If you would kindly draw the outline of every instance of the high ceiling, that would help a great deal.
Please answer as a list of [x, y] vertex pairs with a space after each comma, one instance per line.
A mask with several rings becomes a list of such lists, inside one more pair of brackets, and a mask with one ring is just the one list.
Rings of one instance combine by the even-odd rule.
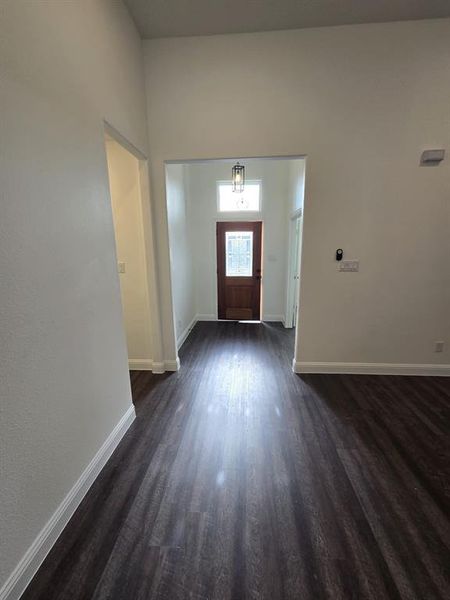
[[412, 20], [450, 16], [450, 0], [123, 0], [129, 9], [142, 37], [147, 38], [220, 34], [303, 28], [347, 24]]

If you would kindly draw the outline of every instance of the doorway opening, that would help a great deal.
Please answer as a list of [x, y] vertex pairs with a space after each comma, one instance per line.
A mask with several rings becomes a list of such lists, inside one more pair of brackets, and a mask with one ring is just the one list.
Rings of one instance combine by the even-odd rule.
[[147, 163], [144, 157], [109, 126], [105, 123], [105, 143], [116, 251], [116, 260], [121, 299], [124, 329], [128, 354], [129, 370], [153, 370], [152, 350], [151, 312], [147, 257], [147, 230], [150, 225], [144, 217], [146, 210], [145, 202], [146, 188], [145, 178]]
[[[197, 321], [261, 321], [261, 328], [275, 322], [278, 327], [294, 328], [297, 322], [298, 291], [292, 290], [291, 273], [294, 264], [299, 274], [305, 169], [305, 156], [244, 158], [238, 157], [228, 159], [171, 161], [166, 162], [166, 192], [168, 223], [173, 321], [177, 350], [181, 347]], [[245, 167], [244, 190], [233, 191], [232, 167], [238, 162]], [[297, 239], [291, 231], [294, 221], [298, 230]]]

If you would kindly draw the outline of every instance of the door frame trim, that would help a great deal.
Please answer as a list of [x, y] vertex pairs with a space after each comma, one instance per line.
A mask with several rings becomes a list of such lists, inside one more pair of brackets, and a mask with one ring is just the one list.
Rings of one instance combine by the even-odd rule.
[[[295, 299], [295, 287], [293, 279], [295, 268], [295, 257], [293, 245], [295, 238], [295, 224], [297, 220], [302, 217], [302, 210], [300, 209], [291, 214], [289, 222], [288, 243], [287, 272], [287, 277], [285, 319], [285, 328], [292, 328], [294, 325], [293, 315]], [[301, 254], [301, 242], [299, 245], [299, 251]], [[299, 267], [301, 267], [300, 262], [299, 263]]]

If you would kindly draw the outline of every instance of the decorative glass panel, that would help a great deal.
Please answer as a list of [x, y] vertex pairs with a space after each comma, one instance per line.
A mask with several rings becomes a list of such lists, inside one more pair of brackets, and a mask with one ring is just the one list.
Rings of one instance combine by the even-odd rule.
[[232, 231], [226, 233], [226, 277], [251, 277], [253, 273], [252, 259], [253, 257], [253, 231]]
[[246, 183], [243, 192], [233, 192], [231, 183], [218, 183], [219, 203], [219, 212], [260, 211], [260, 183]]

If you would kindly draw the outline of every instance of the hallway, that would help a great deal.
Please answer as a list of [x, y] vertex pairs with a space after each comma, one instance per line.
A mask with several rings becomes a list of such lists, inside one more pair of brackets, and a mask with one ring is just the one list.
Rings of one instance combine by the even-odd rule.
[[449, 378], [315, 375], [301, 377], [292, 373], [293, 331], [270, 323], [198, 322], [180, 352], [182, 367], [178, 373], [155, 375], [148, 372], [132, 372], [132, 387], [137, 419], [91, 489], [23, 597], [27, 600], [244, 600], [286, 600], [415, 598], [444, 599], [448, 594], [449, 539], [448, 502], [444, 476], [447, 471], [450, 406]]

